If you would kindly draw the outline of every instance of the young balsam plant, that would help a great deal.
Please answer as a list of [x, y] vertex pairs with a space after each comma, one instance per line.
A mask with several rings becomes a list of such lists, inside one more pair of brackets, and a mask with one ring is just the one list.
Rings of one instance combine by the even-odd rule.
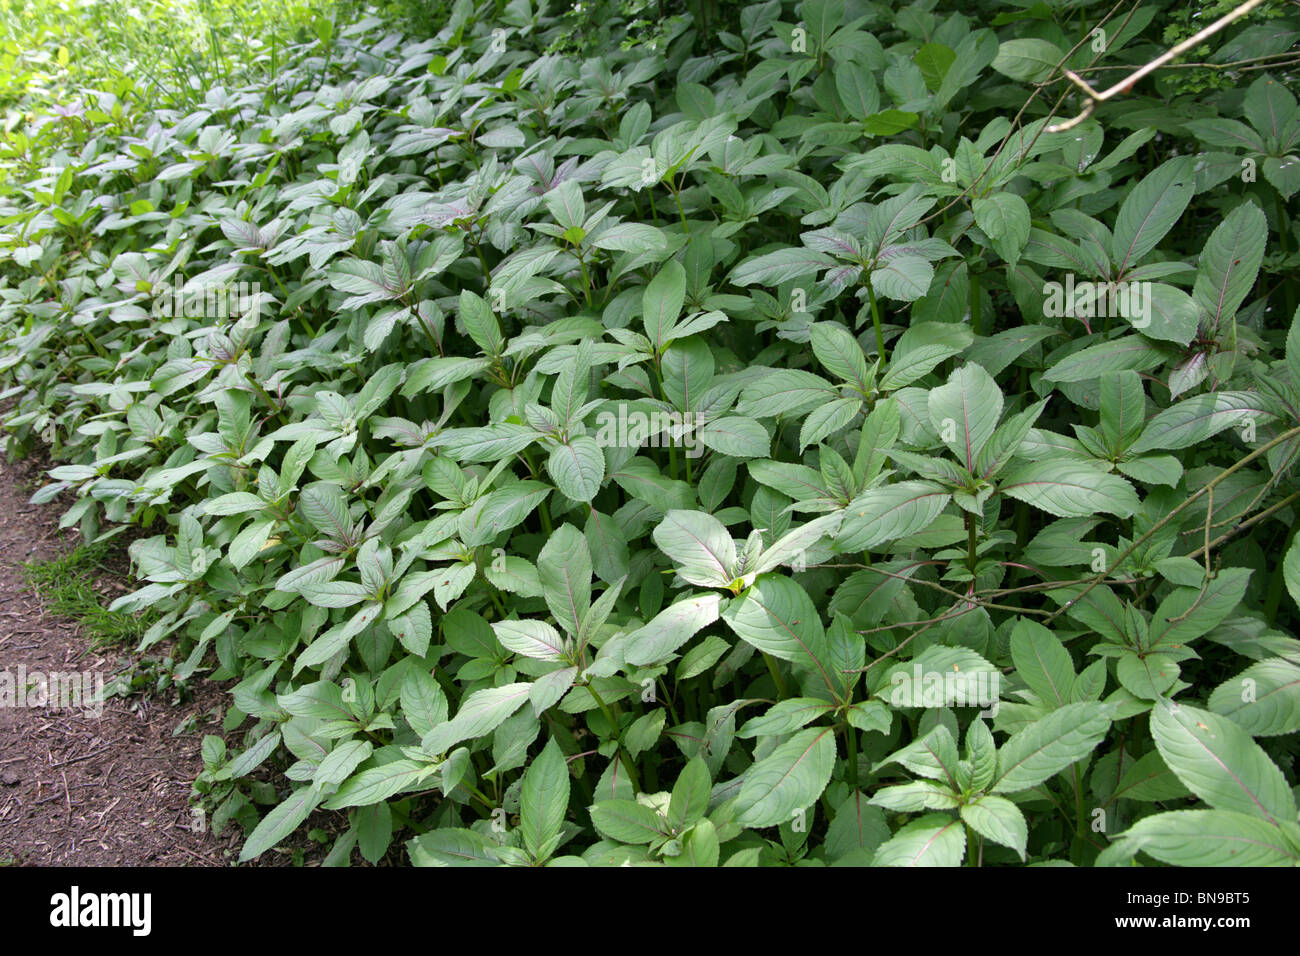
[[[1207, 99], [1162, 95], [1159, 74], [1067, 131], [1054, 131], [1064, 69], [1137, 69], [1158, 42], [1163, 2], [1126, 21], [1098, 3], [1051, 12], [778, 0], [726, 11], [708, 29], [685, 14], [638, 46], [615, 11], [594, 20], [590, 59], [545, 51], [567, 42], [573, 21], [528, 3], [457, 2], [434, 36], [414, 43], [369, 18], [287, 51], [277, 80], [211, 91], [195, 109], [153, 113], [105, 94], [84, 136], [5, 154], [0, 364], [13, 451], [44, 441], [61, 461], [35, 500], [71, 499], [64, 521], [95, 542], [135, 525], [130, 554], [141, 586], [114, 609], [153, 613], [140, 653], [171, 643], [177, 676], [217, 680], [230, 691], [220, 738], [212, 733], [196, 794], [215, 829], [244, 827], [243, 861], [327, 831], [329, 865], [402, 860], [418, 865], [1295, 865], [1300, 859], [1293, 759], [1300, 730], [1300, 545], [1293, 544], [1300, 440], [1300, 335], [1289, 157], [1300, 118], [1284, 66]], [[1228, 33], [1246, 45], [1261, 27], [1247, 20]], [[1257, 155], [1265, 177], [1238, 174]]]

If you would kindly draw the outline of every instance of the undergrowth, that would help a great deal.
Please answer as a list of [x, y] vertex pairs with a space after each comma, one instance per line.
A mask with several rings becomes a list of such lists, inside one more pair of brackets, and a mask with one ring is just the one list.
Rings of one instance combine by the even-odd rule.
[[96, 585], [96, 577], [112, 571], [102, 563], [110, 545], [103, 543], [81, 543], [65, 554], [43, 561], [25, 562], [21, 568], [26, 584], [36, 589], [47, 611], [74, 622], [93, 648], [102, 648], [138, 642], [157, 616], [147, 610], [131, 613], [107, 609]]
[[1138, 70], [1201, 21], [1180, 2], [1028, 4], [774, 0], [758, 4], [454, 2], [393, 6], [428, 19], [415, 37], [374, 16], [305, 18], [282, 38], [173, 81], [119, 71], [95, 88], [43, 67], [52, 89], [22, 88], [0, 149], [0, 375], [11, 451], [46, 443], [57, 463], [35, 501], [71, 498], [62, 522], [93, 543], [129, 526], [136, 588], [108, 610], [152, 613], [136, 651], [173, 639], [174, 663], [139, 679], [220, 681], [230, 694], [222, 730], [204, 739], [201, 792], [214, 829], [243, 827], [245, 861], [291, 842], [314, 813], [331, 821], [328, 864], [404, 856], [416, 865], [1295, 865], [1300, 859], [1295, 742], [1300, 736], [1300, 257], [1294, 203], [1300, 184], [1295, 5], [1268, 0], [1201, 51], [1088, 110], [1068, 72], [1103, 87]]

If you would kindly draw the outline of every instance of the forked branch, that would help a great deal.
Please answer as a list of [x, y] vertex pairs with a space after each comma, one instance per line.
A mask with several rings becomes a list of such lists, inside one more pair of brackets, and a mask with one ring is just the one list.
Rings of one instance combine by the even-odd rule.
[[1084, 92], [1087, 99], [1081, 112], [1070, 120], [1048, 126], [1045, 132], [1052, 133], [1067, 131], [1080, 124], [1090, 116], [1098, 103], [1104, 102], [1119, 94], [1128, 92], [1137, 81], [1169, 62], [1260, 5], [1265, 0], [1247, 0], [1236, 8], [1197, 33], [1179, 43], [1160, 56], [1141, 67], [1103, 92], [1098, 92], [1076, 72], [1067, 68], [1062, 71], [1068, 79]]

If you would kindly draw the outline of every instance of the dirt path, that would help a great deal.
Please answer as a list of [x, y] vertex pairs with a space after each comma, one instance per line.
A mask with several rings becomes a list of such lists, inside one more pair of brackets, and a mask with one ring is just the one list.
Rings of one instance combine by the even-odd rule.
[[[234, 825], [219, 838], [191, 830], [190, 787], [202, 766], [199, 754], [202, 735], [220, 730], [210, 715], [225, 699], [219, 689], [196, 680], [197, 700], [172, 707], [172, 695], [108, 700], [97, 717], [94, 708], [40, 705], [40, 677], [57, 673], [103, 674], [106, 681], [126, 664], [132, 647], [92, 650], [73, 625], [46, 612], [37, 594], [24, 582], [21, 563], [64, 555], [76, 541], [56, 524], [66, 504], [32, 505], [28, 501], [41, 473], [33, 462], [0, 462], [0, 682], [9, 676], [13, 706], [0, 706], [0, 864], [43, 865], [221, 866], [236, 857], [239, 828]], [[174, 737], [172, 732], [190, 715], [196, 715], [198, 728]]]

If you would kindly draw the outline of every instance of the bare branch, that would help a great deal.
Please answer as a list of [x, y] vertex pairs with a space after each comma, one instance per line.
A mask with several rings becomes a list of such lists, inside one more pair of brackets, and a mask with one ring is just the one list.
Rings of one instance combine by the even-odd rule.
[[1207, 38], [1262, 4], [1264, 0], [1247, 0], [1243, 4], [1197, 33], [1171, 48], [1165, 53], [1138, 69], [1103, 92], [1098, 92], [1073, 70], [1065, 69], [1063, 74], [1087, 95], [1088, 99], [1080, 113], [1072, 119], [1046, 127], [1049, 133], [1064, 132], [1077, 126], [1090, 116], [1098, 103], [1104, 102], [1119, 94], [1128, 92], [1137, 81], [1198, 44]]

